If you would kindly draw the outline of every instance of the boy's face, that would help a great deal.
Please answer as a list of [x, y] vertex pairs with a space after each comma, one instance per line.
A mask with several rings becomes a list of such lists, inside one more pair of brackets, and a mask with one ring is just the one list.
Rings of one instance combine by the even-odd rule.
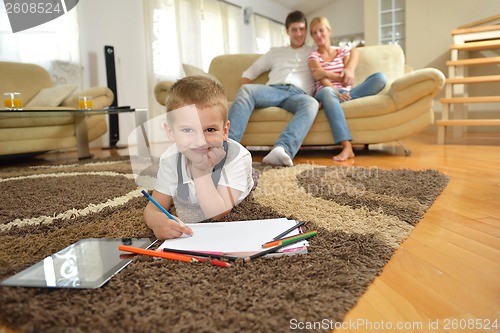
[[170, 125], [166, 123], [165, 128], [170, 141], [175, 142], [180, 152], [190, 160], [195, 163], [199, 161], [214, 147], [222, 147], [223, 141], [228, 140], [229, 121], [225, 121], [220, 107], [215, 106], [205, 107], [202, 109], [198, 110], [195, 105], [190, 105], [169, 112]]

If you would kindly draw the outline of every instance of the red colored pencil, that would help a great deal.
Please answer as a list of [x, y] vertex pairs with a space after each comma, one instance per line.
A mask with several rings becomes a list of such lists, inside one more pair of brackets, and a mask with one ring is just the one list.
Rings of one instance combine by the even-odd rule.
[[[123, 245], [119, 245], [118, 250], [123, 251], [140, 254], [167, 259], [182, 261], [189, 262], [204, 262], [206, 259], [202, 258], [186, 255], [168, 252], [158, 251], [149, 250], [130, 246]], [[216, 266], [227, 267], [231, 267], [231, 263], [224, 262], [217, 260], [210, 260], [211, 264]]]

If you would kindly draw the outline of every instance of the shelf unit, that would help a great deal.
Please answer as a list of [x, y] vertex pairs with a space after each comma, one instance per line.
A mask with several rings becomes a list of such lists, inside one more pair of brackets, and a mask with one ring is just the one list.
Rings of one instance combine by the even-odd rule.
[[405, 51], [405, 28], [406, 24], [405, 19], [405, 0], [379, 0], [379, 44], [399, 44]]
[[[500, 94], [493, 96], [468, 96], [468, 86], [472, 84], [488, 84], [500, 82], [500, 75], [468, 76], [468, 68], [474, 66], [495, 66], [500, 64], [500, 56], [496, 56], [500, 47], [500, 14], [460, 27], [452, 31], [453, 43], [450, 47], [451, 58], [446, 64], [448, 68], [448, 75], [445, 88], [445, 97], [440, 99], [442, 106], [442, 119], [435, 122], [438, 128], [438, 144], [445, 144], [447, 127], [454, 126], [500, 126], [500, 119], [468, 119], [468, 105], [480, 103], [500, 103]], [[493, 51], [495, 56], [480, 58], [470, 58], [470, 51]], [[449, 118], [452, 113], [453, 119]]]

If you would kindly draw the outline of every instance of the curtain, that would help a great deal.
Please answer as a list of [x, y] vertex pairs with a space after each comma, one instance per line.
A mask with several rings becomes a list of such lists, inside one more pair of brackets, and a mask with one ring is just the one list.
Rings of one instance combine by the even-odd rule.
[[157, 83], [163, 80], [174, 81], [183, 76], [182, 64], [188, 64], [207, 71], [211, 60], [218, 55], [232, 53], [239, 53], [241, 49], [240, 37], [241, 8], [216, 0], [145, 0], [144, 7], [150, 65], [148, 79], [151, 93], [150, 102], [151, 115], [160, 114], [163, 110], [154, 99], [153, 90]]
[[5, 6], [0, 5], [0, 61], [7, 61], [29, 63], [33, 63], [44, 67], [49, 73], [55, 84], [74, 84], [81, 87], [81, 70], [79, 40], [78, 15], [76, 6], [71, 10], [65, 14], [53, 20], [46, 23], [21, 32], [13, 33], [11, 29]]
[[237, 53], [241, 51], [240, 34], [240, 8], [217, 0], [144, 0], [145, 10], [145, 18], [153, 63], [153, 71], [155, 75], [171, 78], [178, 78], [182, 73], [180, 64], [185, 63], [207, 70], [211, 60], [217, 55], [231, 53]]
[[289, 38], [286, 32], [284, 24], [278, 23], [260, 15], [254, 15], [254, 25], [256, 40], [256, 48], [258, 53], [263, 54], [267, 52], [271, 47], [275, 47], [284, 46], [289, 44]]

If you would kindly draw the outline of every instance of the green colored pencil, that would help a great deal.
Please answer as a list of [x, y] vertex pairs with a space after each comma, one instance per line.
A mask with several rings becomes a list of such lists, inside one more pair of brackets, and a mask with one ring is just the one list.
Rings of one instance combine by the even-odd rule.
[[290, 244], [291, 241], [298, 239], [300, 240], [305, 238], [307, 236], [311, 235], [313, 236], [317, 234], [317, 230], [314, 230], [309, 232], [300, 234], [285, 238], [279, 240], [266, 243], [261, 246], [264, 248], [268, 248], [279, 245], [286, 244]]

